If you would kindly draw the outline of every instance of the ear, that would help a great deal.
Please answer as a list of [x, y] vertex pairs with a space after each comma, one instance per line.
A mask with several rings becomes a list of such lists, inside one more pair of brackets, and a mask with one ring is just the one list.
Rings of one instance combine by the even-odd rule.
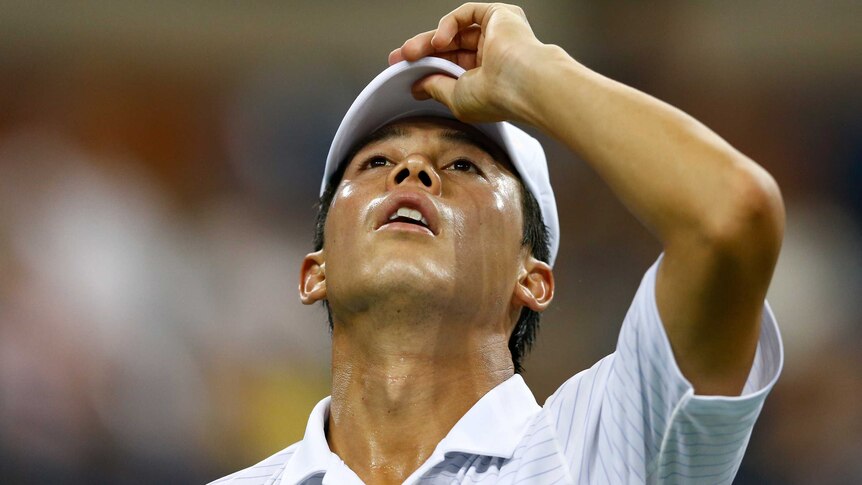
[[519, 306], [525, 306], [537, 312], [541, 312], [545, 310], [553, 298], [554, 292], [554, 279], [553, 272], [550, 266], [546, 263], [536, 259], [529, 255], [525, 260], [520, 272], [513, 296], [513, 303]]
[[325, 299], [327, 294], [326, 288], [325, 267], [325, 258], [322, 250], [306, 255], [302, 263], [299, 287], [299, 292], [300, 298], [303, 304], [309, 305]]

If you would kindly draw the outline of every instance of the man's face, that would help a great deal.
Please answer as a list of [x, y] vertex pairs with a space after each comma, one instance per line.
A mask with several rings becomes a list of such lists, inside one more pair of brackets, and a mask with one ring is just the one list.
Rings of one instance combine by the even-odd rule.
[[366, 311], [373, 305], [389, 305], [394, 313], [404, 311], [438, 315], [442, 318], [492, 319], [509, 314], [512, 295], [524, 253], [522, 242], [521, 186], [510, 165], [498, 154], [497, 159], [482, 146], [482, 137], [472, 128], [455, 121], [429, 118], [414, 118], [389, 125], [356, 153], [348, 164], [331, 206], [325, 226], [325, 268], [328, 300], [336, 319]]

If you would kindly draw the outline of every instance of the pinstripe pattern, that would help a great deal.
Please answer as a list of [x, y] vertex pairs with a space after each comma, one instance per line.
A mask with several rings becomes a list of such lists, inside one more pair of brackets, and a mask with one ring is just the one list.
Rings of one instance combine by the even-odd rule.
[[[520, 376], [516, 375], [489, 392], [457, 423], [428, 460], [404, 482], [412, 484], [475, 483], [492, 484], [551, 484], [730, 483], [737, 471], [764, 400], [779, 375], [784, 357], [778, 329], [768, 305], [764, 306], [760, 338], [752, 368], [741, 397], [697, 396], [677, 367], [655, 305], [655, 276], [661, 257], [645, 275], [622, 326], [615, 352], [564, 383], [540, 408]], [[330, 405], [328, 397], [314, 407], [304, 440], [257, 464], [213, 483], [220, 484], [336, 484], [361, 483], [358, 477], [328, 448], [322, 429]]]

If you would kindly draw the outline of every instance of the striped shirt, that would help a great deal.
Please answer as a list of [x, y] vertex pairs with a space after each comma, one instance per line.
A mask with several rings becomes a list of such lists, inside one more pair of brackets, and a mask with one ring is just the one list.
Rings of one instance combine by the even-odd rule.
[[[738, 470], [754, 424], [765, 398], [780, 374], [784, 355], [776, 323], [769, 307], [764, 303], [759, 340], [752, 367], [741, 397], [697, 396], [677, 366], [657, 309], [654, 289], [659, 259], [645, 275], [623, 323], [615, 352], [567, 381], [540, 407], [520, 375], [515, 375], [483, 396], [456, 424], [436, 448], [431, 457], [404, 482], [410, 484], [474, 483], [493, 484], [522, 484], [730, 483]], [[328, 447], [324, 432], [330, 401], [327, 397], [313, 409], [303, 440], [253, 466], [213, 482], [219, 484], [358, 484], [362, 482]]]

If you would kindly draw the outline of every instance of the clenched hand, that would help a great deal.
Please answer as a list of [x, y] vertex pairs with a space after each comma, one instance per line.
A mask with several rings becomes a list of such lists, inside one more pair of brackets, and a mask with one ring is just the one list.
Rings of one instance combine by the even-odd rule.
[[535, 37], [522, 9], [516, 6], [501, 4], [466, 3], [441, 18], [436, 29], [416, 35], [389, 54], [389, 64], [404, 60], [414, 61], [427, 56], [436, 56], [452, 61], [468, 71], [458, 79], [441, 74], [431, 75], [417, 82], [412, 91], [417, 99], [433, 98], [447, 106], [458, 119], [468, 122], [484, 122], [510, 120], [526, 121], [528, 109], [524, 101], [524, 95], [530, 88], [531, 66], [535, 66], [536, 56], [544, 55], [544, 45]]

